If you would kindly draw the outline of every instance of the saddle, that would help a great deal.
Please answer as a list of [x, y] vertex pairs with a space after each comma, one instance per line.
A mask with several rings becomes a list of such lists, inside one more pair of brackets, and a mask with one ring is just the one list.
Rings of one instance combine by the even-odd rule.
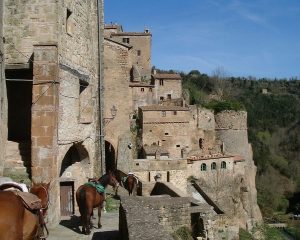
[[27, 209], [31, 211], [40, 210], [42, 208], [41, 199], [40, 199], [35, 195], [31, 193], [25, 192], [15, 191], [15, 194], [19, 196], [21, 198], [24, 205]]

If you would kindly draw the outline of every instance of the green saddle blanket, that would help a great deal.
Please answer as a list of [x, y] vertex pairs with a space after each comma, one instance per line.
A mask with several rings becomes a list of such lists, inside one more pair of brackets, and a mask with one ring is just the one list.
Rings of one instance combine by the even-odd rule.
[[95, 187], [97, 191], [97, 192], [101, 193], [105, 193], [105, 187], [103, 185], [93, 182], [88, 182], [83, 185]]

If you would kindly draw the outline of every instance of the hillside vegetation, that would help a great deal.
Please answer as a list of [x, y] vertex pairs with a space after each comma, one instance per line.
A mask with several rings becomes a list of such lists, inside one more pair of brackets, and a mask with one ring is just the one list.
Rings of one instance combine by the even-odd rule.
[[248, 116], [249, 140], [253, 146], [254, 156], [254, 161], [258, 168], [256, 183], [258, 192], [258, 201], [264, 217], [267, 219], [273, 218], [277, 213], [300, 212], [300, 203], [299, 199], [300, 193], [300, 120], [300, 81], [296, 79], [282, 80], [275, 79], [271, 80], [263, 79], [224, 77], [220, 71], [213, 76], [202, 74], [198, 71], [192, 71], [187, 74], [181, 73], [183, 80], [183, 84], [186, 98], [189, 98], [190, 104], [198, 104], [213, 109], [217, 112], [227, 109], [238, 110], [247, 110]]

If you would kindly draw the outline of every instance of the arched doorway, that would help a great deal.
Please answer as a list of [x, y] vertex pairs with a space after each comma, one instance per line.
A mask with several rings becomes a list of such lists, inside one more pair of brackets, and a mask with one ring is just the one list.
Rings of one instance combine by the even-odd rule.
[[82, 182], [86, 181], [87, 176], [89, 176], [90, 169], [89, 164], [89, 156], [88, 152], [82, 144], [78, 143], [71, 146], [65, 155], [61, 163], [61, 166], [59, 174], [60, 178], [60, 202], [61, 216], [71, 216], [75, 211], [75, 190], [78, 186], [78, 184], [82, 184]]
[[112, 170], [112, 171], [116, 170], [116, 156], [115, 149], [111, 143], [107, 141], [105, 141], [105, 160], [106, 172], [108, 172], [108, 170]]

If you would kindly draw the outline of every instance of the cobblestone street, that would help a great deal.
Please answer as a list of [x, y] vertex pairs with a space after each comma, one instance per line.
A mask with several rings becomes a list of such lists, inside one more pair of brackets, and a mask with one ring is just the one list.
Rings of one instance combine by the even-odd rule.
[[[119, 240], [118, 224], [119, 224], [119, 212], [112, 212], [108, 213], [103, 213], [101, 218], [102, 222], [102, 229], [92, 228], [92, 232], [89, 236], [81, 234], [80, 217], [75, 215], [70, 218], [66, 220], [62, 220], [58, 226], [54, 228], [49, 228], [49, 236], [46, 240], [105, 240]], [[92, 220], [95, 226], [97, 226], [97, 212], [95, 210], [94, 215], [96, 218]]]

